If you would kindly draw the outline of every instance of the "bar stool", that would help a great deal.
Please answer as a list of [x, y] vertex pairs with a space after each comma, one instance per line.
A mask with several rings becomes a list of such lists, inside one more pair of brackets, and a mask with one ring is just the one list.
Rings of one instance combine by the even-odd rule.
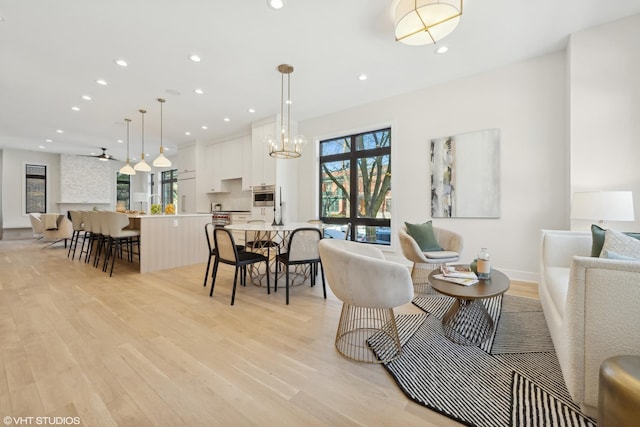
[[129, 218], [127, 214], [115, 212], [105, 212], [107, 220], [108, 240], [108, 249], [105, 253], [105, 264], [102, 271], [106, 271], [109, 259], [111, 259], [110, 278], [112, 275], [114, 266], [117, 258], [122, 256], [122, 244], [126, 244], [127, 254], [127, 258], [129, 262], [133, 262], [134, 253], [133, 249], [134, 243], [138, 249], [137, 253], [139, 258], [140, 250], [140, 231], [125, 228], [129, 226]]
[[72, 238], [71, 239], [68, 252], [68, 257], [73, 252], [72, 261], [75, 257], [76, 250], [77, 248], [78, 240], [82, 239], [84, 246], [84, 240], [87, 234], [84, 227], [83, 215], [83, 211], [69, 211], [73, 228]]

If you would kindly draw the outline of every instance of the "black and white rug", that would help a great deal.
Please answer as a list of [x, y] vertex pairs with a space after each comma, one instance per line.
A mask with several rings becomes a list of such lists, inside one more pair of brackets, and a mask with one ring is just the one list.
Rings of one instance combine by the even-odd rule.
[[[443, 337], [441, 318], [454, 300], [444, 296], [431, 296], [417, 297], [414, 301], [427, 315], [401, 315], [397, 317], [403, 348], [401, 357], [384, 365], [400, 387], [411, 400], [467, 425], [476, 426], [595, 426], [596, 422], [584, 416], [568, 395], [539, 301], [505, 295], [486, 301], [487, 310], [497, 324], [494, 334], [481, 346], [460, 346]], [[376, 342], [372, 340], [371, 346], [376, 352]]]

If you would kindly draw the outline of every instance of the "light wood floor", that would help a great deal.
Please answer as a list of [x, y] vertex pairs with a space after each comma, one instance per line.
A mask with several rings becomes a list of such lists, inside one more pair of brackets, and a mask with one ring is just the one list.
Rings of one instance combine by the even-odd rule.
[[[205, 264], [141, 275], [125, 263], [117, 264], [112, 278], [92, 266], [66, 258], [66, 250], [60, 246], [45, 249], [29, 240], [0, 241], [0, 417], [78, 416], [83, 425], [160, 426], [450, 426], [459, 424], [408, 400], [382, 366], [355, 363], [340, 357], [333, 344], [341, 303], [330, 293], [324, 301], [321, 287], [299, 286], [291, 290], [291, 305], [286, 307], [284, 289], [267, 296], [266, 289], [250, 285], [237, 291], [235, 306], [230, 306], [231, 268], [223, 265], [213, 299], [202, 285]], [[536, 297], [535, 284], [513, 283], [510, 293]], [[397, 312], [417, 312], [411, 304], [400, 308]]]

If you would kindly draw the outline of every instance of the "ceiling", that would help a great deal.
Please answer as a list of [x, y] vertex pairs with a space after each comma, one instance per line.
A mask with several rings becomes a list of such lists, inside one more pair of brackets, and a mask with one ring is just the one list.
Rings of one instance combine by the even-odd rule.
[[[450, 48], [446, 54], [437, 55], [434, 46], [407, 46], [394, 41], [392, 0], [285, 0], [285, 7], [278, 11], [268, 8], [265, 0], [121, 0], [99, 1], [75, 0], [0, 0], [0, 147], [60, 153], [100, 154], [100, 146], [119, 159], [126, 159], [126, 118], [132, 119], [130, 132], [131, 158], [140, 157], [142, 129], [139, 110], [145, 108], [145, 150], [153, 158], [158, 151], [160, 134], [160, 97], [167, 99], [163, 107], [163, 141], [171, 156], [179, 145], [198, 140], [209, 141], [249, 132], [251, 122], [276, 114], [280, 108], [280, 75], [276, 69], [283, 62], [296, 67], [291, 77], [293, 119], [300, 121], [459, 78], [564, 48], [571, 33], [640, 12], [640, 0], [547, 0], [525, 1], [501, 0], [466, 0], [461, 21], [455, 32], [440, 42]], [[195, 64], [187, 56], [197, 53], [203, 60]], [[116, 66], [115, 59], [126, 59], [128, 67]], [[96, 79], [105, 79], [107, 86], [97, 85]], [[193, 92], [197, 87], [205, 91], [201, 96]], [[368, 80], [357, 79], [364, 72]], [[81, 98], [89, 94], [90, 102]]]

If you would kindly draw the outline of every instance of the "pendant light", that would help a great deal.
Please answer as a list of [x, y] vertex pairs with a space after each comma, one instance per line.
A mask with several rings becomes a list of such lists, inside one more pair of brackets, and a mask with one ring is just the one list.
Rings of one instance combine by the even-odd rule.
[[126, 125], [127, 129], [127, 155], [126, 164], [118, 171], [122, 174], [129, 175], [135, 175], [136, 173], [135, 169], [131, 166], [130, 162], [129, 153], [129, 130], [131, 119], [125, 118]]
[[159, 98], [157, 100], [160, 104], [160, 153], [153, 162], [153, 166], [160, 168], [165, 167], [169, 167], [172, 165], [171, 161], [164, 156], [163, 151], [164, 153], [163, 144], [163, 120], [162, 122], [163, 117], [162, 110], [165, 99]]
[[135, 171], [145, 172], [149, 172], [151, 171], [151, 167], [145, 162], [144, 157], [145, 156], [144, 149], [144, 115], [147, 111], [143, 109], [140, 109], [139, 112], [141, 113], [142, 117], [142, 147], [141, 158], [139, 162], [134, 166]]
[[[300, 157], [302, 153], [302, 147], [306, 142], [305, 137], [301, 135], [291, 136], [291, 115], [290, 76], [294, 69], [292, 65], [282, 64], [276, 68], [281, 74], [281, 102], [280, 125], [279, 134], [274, 137], [267, 137], [267, 143], [269, 146], [269, 155], [274, 158], [291, 159]], [[287, 82], [287, 97], [285, 102], [284, 80], [286, 75]], [[285, 124], [284, 107], [285, 103], [287, 107], [286, 123]]]

